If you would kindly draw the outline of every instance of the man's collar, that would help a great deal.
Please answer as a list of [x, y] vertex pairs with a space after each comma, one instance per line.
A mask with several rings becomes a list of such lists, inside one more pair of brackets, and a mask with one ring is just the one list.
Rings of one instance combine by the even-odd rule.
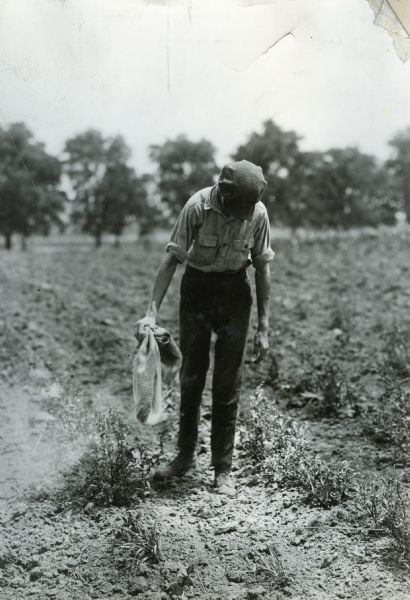
[[[220, 199], [220, 195], [218, 192], [218, 184], [217, 184], [211, 188], [209, 196], [205, 200], [204, 205], [204, 209], [207, 210], [212, 209], [223, 216], [229, 221], [236, 219], [236, 217], [228, 216], [223, 212]], [[254, 211], [255, 210], [251, 210], [249, 216], [245, 220], [251, 222], [253, 217]]]
[[212, 209], [225, 217], [227, 216], [223, 213], [220, 201], [220, 197], [218, 193], [218, 185], [216, 184], [211, 188], [209, 196], [205, 199], [204, 206], [205, 211], [206, 210]]

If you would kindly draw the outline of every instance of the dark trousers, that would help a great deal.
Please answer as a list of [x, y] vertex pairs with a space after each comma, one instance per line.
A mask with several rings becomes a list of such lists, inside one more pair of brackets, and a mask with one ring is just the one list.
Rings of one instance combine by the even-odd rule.
[[212, 387], [212, 418], [211, 441], [212, 465], [217, 469], [231, 469], [236, 422], [242, 377], [246, 342], [252, 299], [250, 283], [245, 269], [236, 273], [205, 273], [187, 266], [181, 282], [180, 321], [180, 347], [183, 357], [180, 375], [181, 390], [180, 423], [178, 443], [179, 450], [188, 454], [194, 451], [197, 442], [201, 400], [210, 360], [210, 344], [212, 331], [216, 332], [215, 354]]

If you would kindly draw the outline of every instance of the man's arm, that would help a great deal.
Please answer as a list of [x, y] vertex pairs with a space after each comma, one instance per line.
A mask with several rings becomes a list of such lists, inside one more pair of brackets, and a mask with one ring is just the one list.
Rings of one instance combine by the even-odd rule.
[[259, 363], [267, 354], [269, 347], [268, 335], [269, 325], [269, 304], [270, 296], [271, 276], [269, 263], [265, 263], [255, 269], [255, 279], [257, 303], [258, 321], [258, 328], [254, 342], [254, 347], [255, 363]]
[[135, 335], [137, 338], [142, 335], [145, 327], [148, 326], [155, 326], [157, 313], [165, 296], [176, 269], [178, 262], [177, 258], [173, 254], [167, 253], [160, 265], [156, 275], [152, 292], [145, 317], [136, 323], [136, 328]]
[[144, 334], [144, 329], [148, 326], [152, 327], [155, 326], [157, 313], [174, 274], [178, 263], [182, 263], [186, 260], [194, 235], [194, 231], [201, 219], [202, 203], [197, 193], [188, 200], [179, 214], [171, 234], [170, 241], [166, 246], [167, 253], [162, 262], [157, 272], [150, 301], [147, 309], [146, 316], [137, 322], [135, 334], [138, 340], [139, 334]]
[[174, 255], [167, 253], [160, 265], [156, 275], [150, 301], [148, 306], [147, 313], [148, 314], [154, 313], [155, 315], [159, 309], [167, 291], [176, 269], [178, 261]]

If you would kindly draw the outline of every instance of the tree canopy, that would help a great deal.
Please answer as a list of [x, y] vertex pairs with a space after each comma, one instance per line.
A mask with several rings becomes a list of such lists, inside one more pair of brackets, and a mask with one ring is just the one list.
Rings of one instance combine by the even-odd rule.
[[[0, 129], [0, 235], [4, 235], [6, 247], [11, 248], [13, 234], [20, 234], [23, 240], [33, 233], [47, 234], [54, 223], [62, 229], [67, 214], [77, 228], [94, 236], [98, 247], [105, 232], [115, 235], [118, 241], [126, 226], [136, 221], [140, 235], [148, 234], [154, 227], [170, 225], [190, 196], [202, 188], [213, 185], [219, 170], [215, 160], [216, 149], [209, 140], [192, 141], [183, 135], [149, 147], [149, 155], [156, 168], [155, 173], [138, 176], [130, 163], [131, 151], [121, 135], [106, 137], [97, 129], [89, 129], [67, 140], [61, 159], [49, 154], [24, 123], [14, 123]], [[390, 159], [383, 164], [373, 156], [362, 152], [357, 147], [333, 148], [323, 151], [302, 151], [299, 145], [301, 138], [295, 131], [283, 129], [272, 120], [266, 120], [259, 131], [252, 132], [232, 155], [232, 160], [247, 159], [262, 167], [268, 186], [263, 197], [273, 224], [294, 227], [338, 228], [395, 223], [397, 211], [404, 211], [410, 220], [410, 127], [398, 133], [389, 141], [392, 151]], [[61, 182], [62, 171], [67, 177]]]
[[172, 140], [167, 140], [163, 145], [150, 145], [150, 158], [157, 164], [157, 172], [156, 179], [158, 190], [161, 200], [168, 208], [171, 216], [176, 216], [189, 198], [200, 189], [213, 185], [215, 177], [219, 170], [215, 161], [215, 148], [209, 141], [202, 139], [197, 142], [190, 141], [184, 134]]
[[47, 233], [53, 223], [61, 224], [60, 216], [66, 196], [58, 188], [61, 172], [61, 165], [59, 160], [46, 152], [43, 144], [35, 140], [32, 133], [24, 123], [15, 123], [6, 128], [0, 127], [0, 232], [5, 238], [6, 247], [10, 249], [13, 233], [19, 233], [25, 238], [35, 232]]
[[310, 152], [302, 153], [290, 187], [294, 198], [296, 225], [301, 225], [319, 228], [329, 227], [336, 228], [345, 228], [394, 222], [395, 206], [390, 200], [387, 174], [381, 165], [379, 165], [373, 156], [362, 153], [355, 147], [334, 149], [323, 152]]
[[335, 148], [320, 152], [302, 152], [299, 147], [300, 138], [294, 131], [284, 131], [270, 119], [263, 124], [262, 133], [253, 132], [244, 144], [240, 146], [232, 156], [234, 160], [247, 159], [262, 167], [268, 184], [264, 200], [273, 223], [294, 227], [303, 226], [320, 228], [327, 227], [350, 227], [382, 223], [394, 223], [397, 204], [392, 196], [392, 179], [384, 166], [379, 164], [373, 156], [361, 152], [356, 148]]
[[263, 171], [268, 184], [264, 197], [270, 216], [278, 223], [288, 223], [292, 218], [292, 197], [289, 182], [291, 182], [293, 173], [299, 160], [299, 150], [298, 143], [300, 138], [294, 131], [284, 131], [270, 119], [263, 123], [262, 133], [253, 132], [245, 143], [239, 146], [232, 156], [233, 160], [239, 160], [246, 159], [260, 166]]
[[121, 136], [110, 138], [104, 138], [100, 132], [94, 129], [90, 129], [66, 141], [64, 152], [64, 165], [73, 189], [73, 193], [71, 217], [73, 222], [83, 231], [93, 235], [99, 247], [104, 232], [112, 233], [119, 237], [129, 219], [142, 214], [146, 200], [146, 193], [142, 179], [138, 178], [134, 169], [127, 164], [131, 151]]

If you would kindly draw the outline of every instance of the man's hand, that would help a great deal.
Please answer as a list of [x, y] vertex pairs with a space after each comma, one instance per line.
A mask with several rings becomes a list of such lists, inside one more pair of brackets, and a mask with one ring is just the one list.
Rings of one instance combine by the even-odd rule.
[[267, 331], [263, 331], [259, 330], [256, 334], [254, 340], [254, 364], [260, 363], [265, 357], [268, 351], [269, 347], [268, 335]]
[[145, 317], [135, 323], [134, 335], [140, 343], [144, 338], [147, 327], [153, 329], [156, 324], [157, 313], [160, 307], [176, 269], [178, 261], [172, 254], [167, 253], [163, 259], [156, 275], [153, 289], [151, 297]]
[[146, 329], [149, 328], [153, 329], [156, 324], [156, 317], [154, 313], [147, 313], [145, 317], [139, 320], [135, 324], [135, 328], [134, 335], [139, 343], [141, 342], [145, 335]]

